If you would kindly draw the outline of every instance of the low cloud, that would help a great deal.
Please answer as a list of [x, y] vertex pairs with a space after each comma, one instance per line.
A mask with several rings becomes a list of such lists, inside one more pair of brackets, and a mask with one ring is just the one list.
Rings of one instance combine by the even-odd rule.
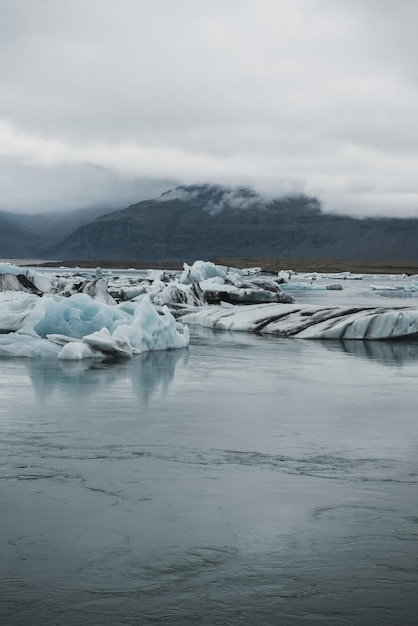
[[122, 177], [114, 172], [101, 167], [84, 164], [64, 165], [56, 165], [53, 169], [34, 165], [28, 166], [18, 162], [0, 160], [0, 185], [2, 192], [0, 199], [0, 211], [23, 213], [36, 213], [65, 212], [96, 207], [103, 208], [120, 209], [139, 201], [159, 196], [161, 192], [174, 185], [174, 180], [158, 180]]
[[250, 189], [246, 188], [236, 188], [229, 190], [224, 190], [219, 199], [208, 203], [206, 210], [212, 215], [218, 214], [226, 208], [235, 210], [244, 211], [254, 207], [265, 206], [265, 200], [261, 198], [261, 196]]
[[203, 209], [212, 215], [216, 215], [225, 209], [230, 209], [243, 211], [253, 207], [264, 207], [269, 200], [248, 187], [243, 187], [227, 188], [217, 185], [212, 187], [208, 190], [206, 186], [195, 186], [187, 187], [179, 186], [162, 194], [159, 200], [165, 202], [178, 200], [192, 203], [196, 202], [203, 205]]
[[418, 14], [417, 2], [385, 0], [295, 0], [287, 3], [274, 0], [214, 0], [210, 3], [122, 0], [117, 5], [96, 0], [42, 0], [3, 0], [0, 7], [0, 152], [1, 209], [38, 211], [40, 206], [81, 208], [86, 201], [122, 205], [142, 199], [141, 185], [154, 183], [155, 195], [175, 184], [217, 183], [223, 185], [251, 185], [259, 194], [282, 195], [300, 193], [319, 196], [325, 211], [363, 215], [418, 216], [418, 149], [418, 130], [415, 121], [418, 99], [418, 46], [415, 31]]

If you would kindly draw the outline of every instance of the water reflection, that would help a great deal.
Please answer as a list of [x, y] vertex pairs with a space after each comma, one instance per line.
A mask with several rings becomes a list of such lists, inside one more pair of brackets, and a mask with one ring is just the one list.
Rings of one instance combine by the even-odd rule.
[[269, 335], [259, 335], [249, 332], [238, 332], [200, 327], [193, 327], [193, 340], [202, 346], [206, 341], [213, 344], [214, 341], [231, 350], [259, 346], [263, 343], [270, 348], [275, 345], [281, 350], [285, 349], [291, 349], [292, 354], [298, 354], [307, 348], [318, 348], [328, 351], [345, 353], [353, 356], [375, 361], [391, 366], [401, 366], [418, 361], [418, 339], [380, 340], [369, 341], [340, 339], [342, 340], [319, 339], [311, 340], [292, 338], [280, 338]]
[[138, 397], [147, 403], [152, 395], [159, 389], [164, 393], [167, 391], [175, 376], [177, 366], [180, 362], [186, 367], [189, 359], [189, 353], [188, 349], [176, 349], [178, 350], [155, 351], [149, 352], [139, 356], [140, 366], [137, 372], [131, 367], [130, 370], [132, 387]]
[[403, 366], [418, 360], [418, 340], [376, 341], [348, 340], [321, 340], [321, 345], [327, 349], [333, 351], [341, 351], [354, 356], [377, 361], [386, 365], [393, 366]]
[[74, 397], [75, 388], [78, 396], [86, 397], [99, 391], [114, 386], [115, 391], [128, 383], [129, 387], [142, 403], [148, 403], [150, 397], [159, 390], [164, 393], [172, 382], [176, 372], [177, 364], [182, 363], [185, 367], [188, 362], [189, 354], [187, 349], [147, 352], [132, 359], [120, 361], [92, 361], [88, 360], [78, 361], [60, 361], [56, 359], [2, 359], [1, 363], [9, 369], [12, 365], [15, 372], [23, 371], [27, 374], [37, 398], [44, 401], [54, 393], [64, 394]]

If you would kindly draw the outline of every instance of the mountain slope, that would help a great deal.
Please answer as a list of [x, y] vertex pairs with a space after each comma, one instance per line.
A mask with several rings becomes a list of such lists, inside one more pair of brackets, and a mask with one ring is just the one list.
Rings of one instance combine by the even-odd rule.
[[80, 227], [113, 210], [108, 208], [98, 208], [94, 207], [70, 212], [48, 213], [32, 215], [0, 211], [0, 258], [42, 258], [42, 249], [56, 244]]
[[177, 188], [162, 195], [159, 199], [140, 202], [125, 209], [105, 215], [78, 229], [57, 245], [44, 250], [43, 256], [47, 258], [96, 260], [100, 259], [181, 260], [190, 261], [200, 258], [229, 257], [304, 258], [417, 261], [417, 256], [418, 219], [359, 219], [322, 213], [318, 200], [302, 196], [266, 201], [248, 188], [229, 189], [224, 187], [203, 185]]
[[34, 255], [36, 248], [33, 236], [30, 230], [19, 224], [16, 224], [9, 214], [0, 211], [0, 258], [16, 258]]

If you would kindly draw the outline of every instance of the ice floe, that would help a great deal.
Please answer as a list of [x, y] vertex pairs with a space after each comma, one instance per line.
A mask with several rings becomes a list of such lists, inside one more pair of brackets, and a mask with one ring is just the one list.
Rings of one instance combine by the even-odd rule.
[[108, 356], [129, 357], [149, 350], [160, 350], [186, 347], [190, 341], [188, 329], [177, 322], [165, 306], [159, 313], [152, 305], [149, 298], [145, 298], [130, 312], [122, 307], [109, 305], [94, 299], [86, 294], [75, 294], [67, 298], [63, 296], [49, 295], [41, 297], [31, 296], [18, 302], [4, 303], [0, 309], [0, 349], [0, 356], [56, 356], [61, 359], [77, 359]]
[[343, 289], [342, 285], [340, 283], [324, 284], [317, 284], [295, 283], [290, 283], [286, 284], [282, 284], [281, 289], [287, 293], [293, 293], [303, 291], [322, 291], [326, 290], [335, 291], [339, 291]]
[[198, 283], [208, 304], [219, 304], [223, 302], [234, 304], [243, 304], [273, 302], [292, 302], [293, 298], [282, 290], [279, 285], [284, 280], [258, 276], [259, 268], [241, 270], [229, 267], [216, 265], [210, 262], [197, 261], [191, 266], [184, 264], [184, 269], [180, 279], [180, 284]]
[[[197, 260], [192, 266], [185, 264], [182, 273], [157, 270], [119, 275], [99, 269], [70, 271], [63, 269], [48, 273], [0, 263], [0, 356], [55, 357], [65, 360], [79, 360], [89, 358], [130, 357], [143, 352], [187, 347], [189, 343], [189, 324], [211, 328], [310, 339], [378, 340], [418, 336], [418, 308], [405, 306], [387, 307], [351, 306], [318, 305], [295, 303], [293, 297], [343, 289], [340, 283], [322, 283], [329, 275], [316, 275], [318, 280], [311, 280], [314, 275], [296, 276], [289, 270], [275, 277], [261, 274], [258, 268], [242, 270]], [[415, 279], [410, 285], [376, 286], [377, 293], [418, 293], [418, 284]]]
[[418, 309], [403, 307], [394, 308], [328, 307], [288, 304], [267, 304], [233, 308], [226, 310], [222, 307], [205, 308], [198, 311], [185, 314], [179, 318], [184, 323], [232, 331], [247, 331], [275, 335], [281, 337], [295, 337], [307, 339], [363, 339], [373, 340], [406, 337], [418, 334]]
[[370, 285], [370, 289], [376, 292], [380, 294], [378, 295], [389, 297], [395, 294], [396, 296], [405, 297], [418, 297], [418, 281], [413, 281], [408, 284], [384, 285]]

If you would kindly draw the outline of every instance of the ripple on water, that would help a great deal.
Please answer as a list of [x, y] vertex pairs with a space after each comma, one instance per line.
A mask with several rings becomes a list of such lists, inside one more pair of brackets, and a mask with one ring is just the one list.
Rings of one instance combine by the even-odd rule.
[[[408, 621], [415, 592], [415, 584], [410, 571], [388, 571], [383, 561], [377, 568], [365, 559], [360, 570], [350, 558], [351, 552], [340, 551], [338, 559], [331, 568], [323, 551], [316, 554], [295, 543], [289, 543], [286, 548], [261, 555], [255, 550], [244, 553], [237, 548], [199, 545], [186, 549], [174, 548], [163, 553], [136, 554], [126, 537], [104, 536], [94, 539], [93, 529], [87, 538], [85, 559], [75, 583], [65, 579], [37, 582], [37, 589], [27, 588], [22, 580], [10, 578], [5, 584], [8, 615], [20, 614], [16, 625], [66, 626], [81, 623], [85, 626], [111, 626], [123, 624], [213, 625], [295, 625], [305, 621], [315, 625], [332, 624], [367, 626], [376, 623], [387, 626], [397, 623], [412, 626], [413, 622]], [[340, 507], [318, 507], [313, 521], [338, 523], [338, 516], [347, 516], [350, 506]], [[353, 507], [372, 527], [378, 511], [377, 507]], [[97, 542], [113, 543], [112, 550], [98, 559]], [[38, 541], [40, 537], [28, 537], [21, 541], [26, 548]], [[97, 541], [89, 553], [88, 540]], [[47, 593], [42, 593], [43, 582], [47, 585]], [[0, 599], [0, 613], [4, 601]]]
[[161, 460], [165, 460], [176, 463], [213, 467], [227, 465], [235, 465], [252, 469], [265, 468], [284, 473], [315, 477], [330, 480], [343, 480], [349, 482], [388, 482], [414, 484], [418, 483], [418, 475], [410, 470], [410, 465], [398, 459], [382, 458], [347, 458], [342, 456], [321, 454], [306, 455], [302, 457], [289, 456], [284, 454], [271, 454], [254, 451], [216, 450], [198, 450], [190, 448], [177, 448], [174, 452], [155, 448], [152, 452], [152, 456]]

